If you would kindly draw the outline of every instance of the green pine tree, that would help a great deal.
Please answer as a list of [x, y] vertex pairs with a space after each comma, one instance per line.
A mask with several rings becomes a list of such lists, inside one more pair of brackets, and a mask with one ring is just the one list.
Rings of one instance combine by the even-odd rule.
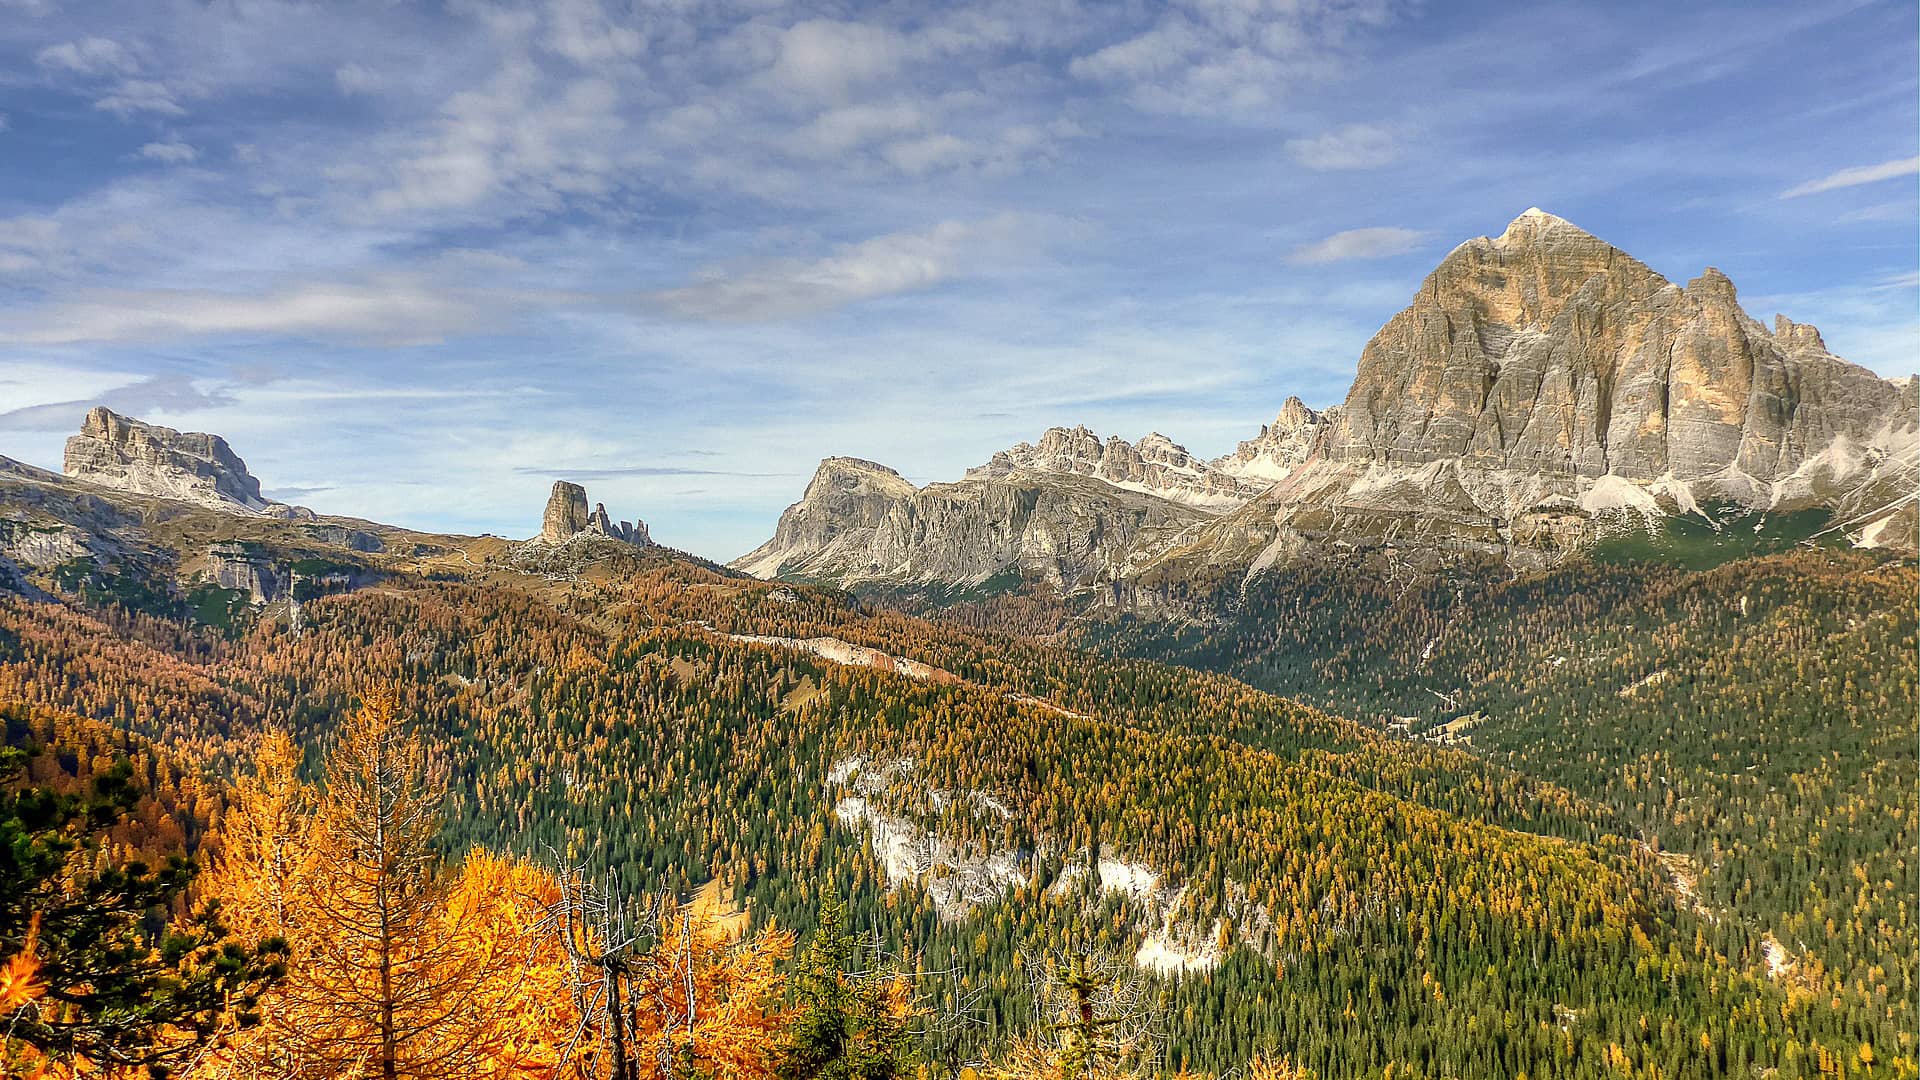
[[892, 1080], [905, 1074], [910, 1062], [910, 1014], [899, 991], [899, 975], [884, 971], [854, 972], [855, 951], [844, 908], [836, 891], [830, 884], [820, 906], [818, 926], [791, 978], [798, 1005], [779, 1062], [779, 1075], [785, 1080]]
[[37, 990], [0, 1020], [0, 1067], [26, 1061], [85, 1062], [97, 1069], [139, 1071], [161, 1078], [217, 1033], [251, 1023], [260, 991], [281, 974], [277, 941], [252, 949], [231, 940], [211, 906], [173, 923], [166, 917], [193, 879], [194, 866], [176, 855], [158, 869], [137, 861], [95, 867], [104, 834], [133, 809], [138, 794], [124, 758], [81, 794], [62, 794], [49, 787], [20, 784], [34, 751], [0, 746], [0, 958], [31, 956]]

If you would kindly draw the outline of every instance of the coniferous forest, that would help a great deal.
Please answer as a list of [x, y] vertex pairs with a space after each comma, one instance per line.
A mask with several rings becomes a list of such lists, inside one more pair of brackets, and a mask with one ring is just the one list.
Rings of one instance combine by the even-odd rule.
[[1915, 578], [1911, 564], [1805, 550], [1699, 570], [1578, 562], [1522, 579], [1465, 570], [1401, 589], [1329, 570], [1278, 573], [1187, 622], [1063, 619], [1043, 602], [1002, 598], [926, 620], [827, 589], [757, 582], [663, 554], [618, 554], [593, 574], [403, 574], [303, 603], [298, 626], [265, 616], [229, 622], [102, 597], [0, 597], [0, 694], [8, 733], [0, 997], [9, 1018], [6, 1068], [17, 1075], [660, 1077], [1114, 1076], [1524, 1077], [1914, 1076]]

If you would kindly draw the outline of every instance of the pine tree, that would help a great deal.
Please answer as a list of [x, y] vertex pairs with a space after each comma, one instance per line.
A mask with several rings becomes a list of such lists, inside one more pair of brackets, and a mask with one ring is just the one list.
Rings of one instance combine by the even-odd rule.
[[103, 839], [134, 808], [137, 796], [127, 760], [118, 761], [80, 794], [61, 794], [49, 787], [19, 784], [32, 752], [0, 747], [0, 1009], [0, 1072], [28, 1076], [50, 1065], [91, 1073], [144, 1070], [160, 1078], [222, 1035], [254, 1022], [259, 993], [281, 974], [277, 945], [249, 948], [230, 938], [213, 904], [169, 925], [164, 914], [185, 895], [196, 868], [176, 855], [159, 868], [106, 856]]
[[909, 979], [897, 972], [852, 970], [856, 955], [841, 901], [830, 883], [820, 905], [817, 928], [791, 979], [797, 1005], [776, 1074], [787, 1080], [891, 1080], [907, 1072], [912, 1010]]

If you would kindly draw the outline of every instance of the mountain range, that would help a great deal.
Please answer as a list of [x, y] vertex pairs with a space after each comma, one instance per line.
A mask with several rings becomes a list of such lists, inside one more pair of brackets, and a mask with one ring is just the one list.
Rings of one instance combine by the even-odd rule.
[[1156, 433], [1134, 442], [1056, 427], [949, 482], [918, 487], [873, 461], [830, 457], [763, 547], [728, 569], [673, 550], [559, 478], [526, 540], [425, 532], [274, 503], [225, 439], [92, 410], [57, 473], [0, 457], [0, 699], [11, 742], [42, 742], [74, 777], [129, 758], [148, 789], [136, 839], [157, 861], [217, 838], [240, 764], [273, 731], [317, 755], [369, 679], [388, 680], [448, 786], [441, 845], [571, 864], [629, 897], [723, 895], [754, 923], [810, 931], [830, 887], [864, 940], [914, 958], [941, 1025], [918, 1034], [922, 1054], [952, 1076], [1035, 1029], [1027, 973], [1074, 950], [1147, 980], [1168, 1062], [1226, 1075], [1279, 1051], [1321, 1076], [1813, 1076], [1821, 1062], [1887, 1060], [1894, 1076], [1913, 1072], [1915, 752], [1914, 390], [1834, 358], [1810, 326], [1747, 319], [1717, 272], [1678, 287], [1563, 221], [1529, 211], [1498, 237], [1462, 244], [1367, 347], [1346, 400], [1319, 411], [1291, 398], [1256, 436], [1209, 462]]
[[851, 457], [828, 458], [766, 543], [731, 564], [750, 573], [871, 588], [980, 585], [1013, 579], [1068, 592], [1110, 590], [1160, 578], [1243, 575], [1304, 558], [1389, 552], [1435, 563], [1461, 551], [1494, 556], [1517, 569], [1540, 568], [1620, 531], [1659, 531], [1669, 519], [1688, 518], [1712, 528], [1766, 528], [1766, 518], [1814, 512], [1824, 529], [1861, 547], [1915, 550], [1915, 486], [1920, 483], [1920, 392], [1911, 378], [1889, 381], [1830, 353], [1817, 329], [1777, 316], [1771, 329], [1745, 314], [1727, 277], [1710, 267], [1683, 287], [1561, 218], [1530, 208], [1499, 234], [1457, 246], [1364, 348], [1346, 400], [1319, 412], [1289, 398], [1273, 423], [1228, 455], [1204, 462], [1158, 432], [1133, 443], [1060, 427], [995, 455], [957, 481], [916, 487], [885, 466]]

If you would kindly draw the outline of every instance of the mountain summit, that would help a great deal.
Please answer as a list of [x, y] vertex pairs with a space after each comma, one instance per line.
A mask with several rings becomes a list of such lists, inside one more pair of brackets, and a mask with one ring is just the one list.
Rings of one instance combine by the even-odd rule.
[[263, 498], [258, 480], [249, 472], [245, 463], [220, 436], [201, 432], [183, 432], [119, 415], [103, 406], [90, 409], [79, 432], [65, 443], [63, 470], [66, 477], [96, 484], [124, 493], [169, 498], [225, 512], [311, 519], [312, 512]]
[[[1052, 521], [1040, 550], [1078, 550], [1079, 581], [1057, 561], [1046, 577], [1069, 587], [1135, 576], [1161, 566], [1262, 567], [1303, 551], [1391, 546], [1484, 550], [1522, 566], [1543, 564], [1621, 527], [1655, 528], [1663, 517], [1684, 513], [1715, 522], [1715, 507], [1767, 512], [1820, 509], [1860, 545], [1915, 548], [1914, 492], [1920, 469], [1919, 401], [1912, 382], [1889, 382], [1830, 353], [1817, 329], [1779, 316], [1770, 329], [1742, 311], [1733, 282], [1711, 266], [1683, 287], [1563, 218], [1532, 207], [1495, 235], [1456, 246], [1364, 348], [1345, 402], [1319, 412], [1293, 397], [1260, 435], [1213, 462], [1202, 462], [1157, 433], [1135, 445], [1064, 427], [1002, 452], [956, 485], [903, 488], [847, 517], [816, 480], [770, 543], [734, 565], [767, 577], [804, 565], [807, 574], [850, 584], [926, 580], [951, 559], [925, 559], [924, 552], [968, 550], [966, 581], [1035, 563], [1030, 547], [990, 559], [976, 541], [1027, 520], [1032, 502], [1008, 496], [1007, 515], [994, 516], [992, 487], [1057, 490], [1071, 477], [1077, 500], [1050, 504], [1070, 519]], [[913, 529], [892, 535], [883, 559], [840, 557], [891, 520], [889, 506], [965, 485], [979, 509], [963, 525], [913, 514]], [[1109, 516], [1123, 493], [1163, 504], [1158, 526], [1113, 535]]]

